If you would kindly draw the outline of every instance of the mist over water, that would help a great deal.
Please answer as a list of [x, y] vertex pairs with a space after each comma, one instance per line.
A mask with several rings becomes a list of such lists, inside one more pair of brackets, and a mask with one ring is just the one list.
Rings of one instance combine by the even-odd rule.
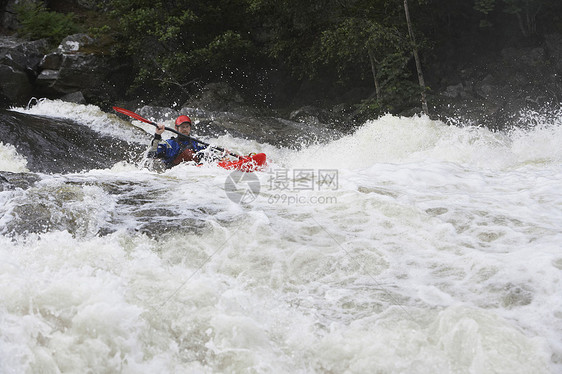
[[[261, 187], [255, 199], [239, 205], [229, 197], [225, 184], [231, 172], [213, 166], [195, 167], [184, 164], [160, 174], [139, 166], [138, 158], [126, 158], [110, 167], [70, 173], [29, 173], [31, 167], [13, 145], [0, 143], [0, 373], [114, 372], [129, 373], [179, 372], [212, 373], [559, 373], [562, 369], [562, 300], [560, 293], [562, 270], [562, 116], [528, 113], [522, 119], [526, 124], [501, 133], [473, 126], [452, 126], [424, 117], [403, 118], [388, 115], [362, 125], [354, 134], [292, 150], [253, 139], [239, 139], [228, 134], [204, 135], [204, 140], [242, 154], [259, 151], [268, 154], [268, 169], [254, 174]], [[20, 113], [71, 119], [105, 136], [148, 145], [153, 128], [134, 122], [134, 126], [95, 107], [45, 100], [29, 110], [15, 109]]]

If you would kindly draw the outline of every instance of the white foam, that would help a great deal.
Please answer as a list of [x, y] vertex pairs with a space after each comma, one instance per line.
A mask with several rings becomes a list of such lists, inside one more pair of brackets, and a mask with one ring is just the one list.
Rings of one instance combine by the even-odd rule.
[[0, 142], [0, 171], [5, 171], [18, 173], [19, 172], [28, 172], [27, 165], [27, 160], [18, 153], [14, 146]]
[[12, 108], [11, 110], [19, 112], [55, 118], [69, 119], [84, 125], [101, 134], [115, 137], [127, 141], [147, 142], [147, 136], [138, 130], [136, 126], [132, 126], [129, 122], [120, 119], [114, 114], [104, 112], [98, 107], [94, 105], [83, 105], [59, 100], [39, 99], [37, 103], [29, 108]]
[[[23, 237], [0, 236], [0, 330], [0, 371], [33, 371], [178, 372], [367, 373], [556, 373], [562, 366], [562, 301], [559, 289], [562, 282], [562, 198], [559, 130], [556, 123], [500, 134], [476, 127], [456, 128], [423, 117], [405, 118], [389, 116], [367, 123], [351, 135], [330, 143], [293, 151], [224, 136], [212, 141], [236, 152], [265, 151], [271, 163], [268, 170], [254, 174], [262, 184], [259, 196], [251, 204], [237, 205], [224, 193], [229, 170], [182, 165], [160, 174], [122, 162], [106, 170], [46, 177], [31, 190], [2, 192], [4, 206], [22, 205], [32, 199], [49, 207], [50, 214], [77, 222], [89, 215], [88, 228], [113, 226], [117, 231], [101, 237], [88, 230], [55, 230]], [[334, 169], [339, 181], [334, 188], [297, 190], [292, 171]], [[152, 220], [184, 225], [185, 230], [171, 230], [151, 238], [136, 230], [145, 211], [153, 211]]]
[[534, 164], [548, 162], [561, 162], [562, 126], [551, 124], [524, 130], [513, 131], [509, 134], [498, 132], [492, 132], [484, 128], [474, 127], [459, 127], [449, 126], [439, 121], [434, 121], [425, 116], [408, 118], [387, 115], [379, 119], [367, 122], [353, 134], [327, 144], [315, 145], [307, 148], [300, 152], [294, 152], [287, 156], [287, 164], [297, 167], [327, 167], [360, 169], [368, 167], [376, 163], [399, 163], [433, 161], [453, 162], [468, 165], [482, 169], [500, 169], [518, 166], [522, 164]]

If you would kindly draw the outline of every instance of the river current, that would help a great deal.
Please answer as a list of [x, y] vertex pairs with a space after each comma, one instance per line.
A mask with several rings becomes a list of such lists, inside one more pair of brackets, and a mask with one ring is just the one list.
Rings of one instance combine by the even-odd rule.
[[[227, 134], [204, 136], [203, 140], [241, 154], [266, 152], [269, 162], [265, 171], [242, 175], [212, 166], [181, 165], [162, 173], [151, 170], [143, 160], [123, 153], [122, 160], [84, 170], [55, 172], [37, 171], [16, 145], [0, 141], [0, 373], [475, 373], [562, 373], [562, 114], [527, 114], [527, 125], [496, 133], [476, 126], [452, 126], [424, 117], [405, 118], [388, 115], [363, 124], [354, 133], [330, 140], [310, 142], [296, 149]], [[149, 143], [153, 127], [135, 122], [135, 126], [96, 107], [45, 100], [30, 109], [14, 108], [16, 115], [40, 116], [46, 124], [53, 119], [68, 119], [96, 134], [137, 145]]]

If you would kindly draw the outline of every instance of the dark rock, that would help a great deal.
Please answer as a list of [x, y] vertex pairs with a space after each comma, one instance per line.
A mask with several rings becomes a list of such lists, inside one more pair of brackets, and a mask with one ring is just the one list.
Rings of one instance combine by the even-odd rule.
[[504, 61], [509, 64], [516, 68], [526, 68], [535, 67], [545, 63], [545, 56], [546, 56], [544, 48], [540, 47], [534, 48], [506, 48], [501, 51], [501, 55]]
[[0, 104], [7, 106], [13, 104], [23, 104], [28, 101], [30, 95], [33, 90], [33, 85], [38, 67], [47, 45], [45, 41], [36, 41], [32, 42], [24, 41], [11, 37], [4, 37], [0, 39], [0, 80], [2, 83], [0, 86]]
[[27, 167], [31, 172], [58, 173], [78, 172], [95, 168], [107, 168], [128, 157], [137, 158], [146, 149], [146, 145], [123, 141], [108, 135], [101, 135], [87, 127], [70, 120], [56, 119], [9, 111], [0, 110], [0, 138], [4, 143], [13, 145], [19, 154], [27, 160]]
[[16, 15], [14, 7], [18, 2], [18, 0], [7, 0], [0, 3], [0, 29], [3, 28], [7, 30], [15, 30], [19, 25]]
[[443, 93], [444, 96], [452, 98], [466, 97], [467, 95], [464, 87], [462, 83], [458, 83], [457, 85], [453, 85], [446, 87], [445, 91]]
[[86, 100], [82, 92], [78, 91], [79, 92], [75, 92], [68, 94], [67, 94], [61, 97], [61, 100], [68, 102], [70, 102], [80, 104], [86, 104]]
[[39, 65], [40, 68], [46, 70], [57, 70], [61, 67], [63, 60], [63, 56], [61, 53], [57, 52], [53, 52], [48, 54], [44, 56]]
[[103, 59], [96, 57], [98, 56], [81, 54], [76, 53], [71, 55], [65, 54], [61, 55], [62, 63], [59, 70], [46, 70], [42, 71], [38, 78], [38, 82], [45, 90], [48, 93], [66, 94], [83, 90], [95, 89], [97, 85], [103, 84], [103, 79], [100, 79], [103, 75], [105, 67]]
[[[180, 115], [178, 111], [172, 109], [167, 107], [144, 106], [136, 112], [143, 117], [156, 122], [161, 122], [167, 120], [175, 119], [176, 117]], [[187, 113], [181, 113], [186, 115], [191, 116], [191, 114]]]
[[126, 85], [130, 80], [130, 68], [128, 62], [115, 58], [91, 53], [87, 50], [95, 43], [94, 39], [85, 34], [77, 34], [66, 37], [55, 51], [43, 57], [40, 64], [42, 70], [37, 78], [37, 89], [39, 95], [54, 98], [59, 98], [66, 95], [80, 92], [81, 98], [73, 95], [71, 100], [91, 102], [97, 102], [110, 101], [124, 93]]
[[61, 43], [58, 47], [58, 52], [65, 54], [78, 53], [82, 49], [86, 47], [90, 46], [95, 43], [95, 39], [84, 33], [69, 35], [63, 39]]
[[313, 106], [304, 106], [290, 113], [289, 119], [293, 121], [314, 124], [318, 124], [321, 122], [319, 118], [322, 114], [321, 109]]
[[24, 71], [29, 70], [34, 71], [38, 69], [38, 66], [47, 48], [47, 44], [46, 40], [31, 41], [27, 41], [8, 36], [0, 38], [0, 64], [8, 65], [18, 70]]
[[459, 78], [461, 83], [444, 87], [438, 95], [432, 96], [430, 104], [434, 106], [433, 111], [438, 117], [452, 119], [451, 123], [477, 124], [496, 130], [516, 125], [521, 118], [520, 113], [526, 110], [548, 110], [548, 107], [559, 102], [557, 98], [562, 96], [562, 81], [559, 76], [562, 69], [562, 36], [558, 34], [548, 36], [544, 46], [528, 48], [503, 48], [499, 54], [489, 55], [484, 59], [460, 70]]
[[474, 88], [477, 95], [484, 99], [490, 98], [495, 92], [497, 90], [495, 78], [489, 73], [484, 79], [476, 83]]
[[207, 110], [220, 111], [234, 111], [243, 107], [244, 100], [241, 94], [228, 84], [223, 82], [219, 82], [217, 83], [211, 83], [206, 85], [198, 96], [184, 105], [185, 106], [199, 107]]
[[0, 89], [0, 102], [4, 102], [3, 105], [8, 105], [13, 102], [21, 102], [30, 96], [33, 89], [33, 87], [30, 82], [28, 76], [25, 72], [19, 71], [9, 66], [4, 65], [0, 65], [0, 80], [2, 83]]
[[99, 62], [97, 57], [91, 54], [80, 53], [80, 49], [87, 45], [93, 44], [93, 39], [85, 34], [77, 34], [65, 37], [55, 52], [45, 55], [40, 64], [42, 70], [37, 79], [37, 84], [46, 95], [67, 94], [79, 91], [83, 88], [87, 88], [91, 87], [94, 81], [98, 81], [99, 77], [93, 73], [98, 69]]
[[37, 83], [40, 87], [43, 86], [49, 86], [55, 84], [59, 76], [59, 71], [57, 70], [46, 69], [41, 72], [37, 78]]
[[318, 126], [335, 125], [333, 124], [341, 123], [350, 114], [347, 113], [345, 104], [341, 104], [333, 108], [332, 110], [321, 108], [314, 106], [304, 106], [295, 110], [290, 113], [289, 118], [292, 121], [304, 123], [311, 125]]

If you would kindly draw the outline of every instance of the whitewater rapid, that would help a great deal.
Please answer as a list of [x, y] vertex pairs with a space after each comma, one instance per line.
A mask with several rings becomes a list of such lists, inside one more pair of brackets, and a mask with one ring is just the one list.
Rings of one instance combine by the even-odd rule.
[[[245, 203], [237, 203], [226, 184], [231, 172], [218, 168], [183, 165], [159, 174], [126, 159], [110, 168], [65, 174], [39, 174], [32, 185], [0, 190], [0, 373], [110, 372], [115, 373], [556, 373], [562, 372], [562, 146], [562, 115], [555, 114], [533, 117], [533, 125], [496, 133], [483, 128], [449, 126], [425, 117], [402, 118], [388, 115], [366, 123], [351, 135], [294, 150], [225, 135], [203, 139], [239, 153], [266, 152], [269, 162], [268, 169], [253, 174], [261, 189]], [[135, 122], [135, 127], [95, 107], [46, 100], [22, 113], [75, 119], [79, 123], [105, 135], [148, 143], [153, 128]], [[8, 144], [0, 143], [0, 171], [7, 179], [28, 173], [25, 157]]]

